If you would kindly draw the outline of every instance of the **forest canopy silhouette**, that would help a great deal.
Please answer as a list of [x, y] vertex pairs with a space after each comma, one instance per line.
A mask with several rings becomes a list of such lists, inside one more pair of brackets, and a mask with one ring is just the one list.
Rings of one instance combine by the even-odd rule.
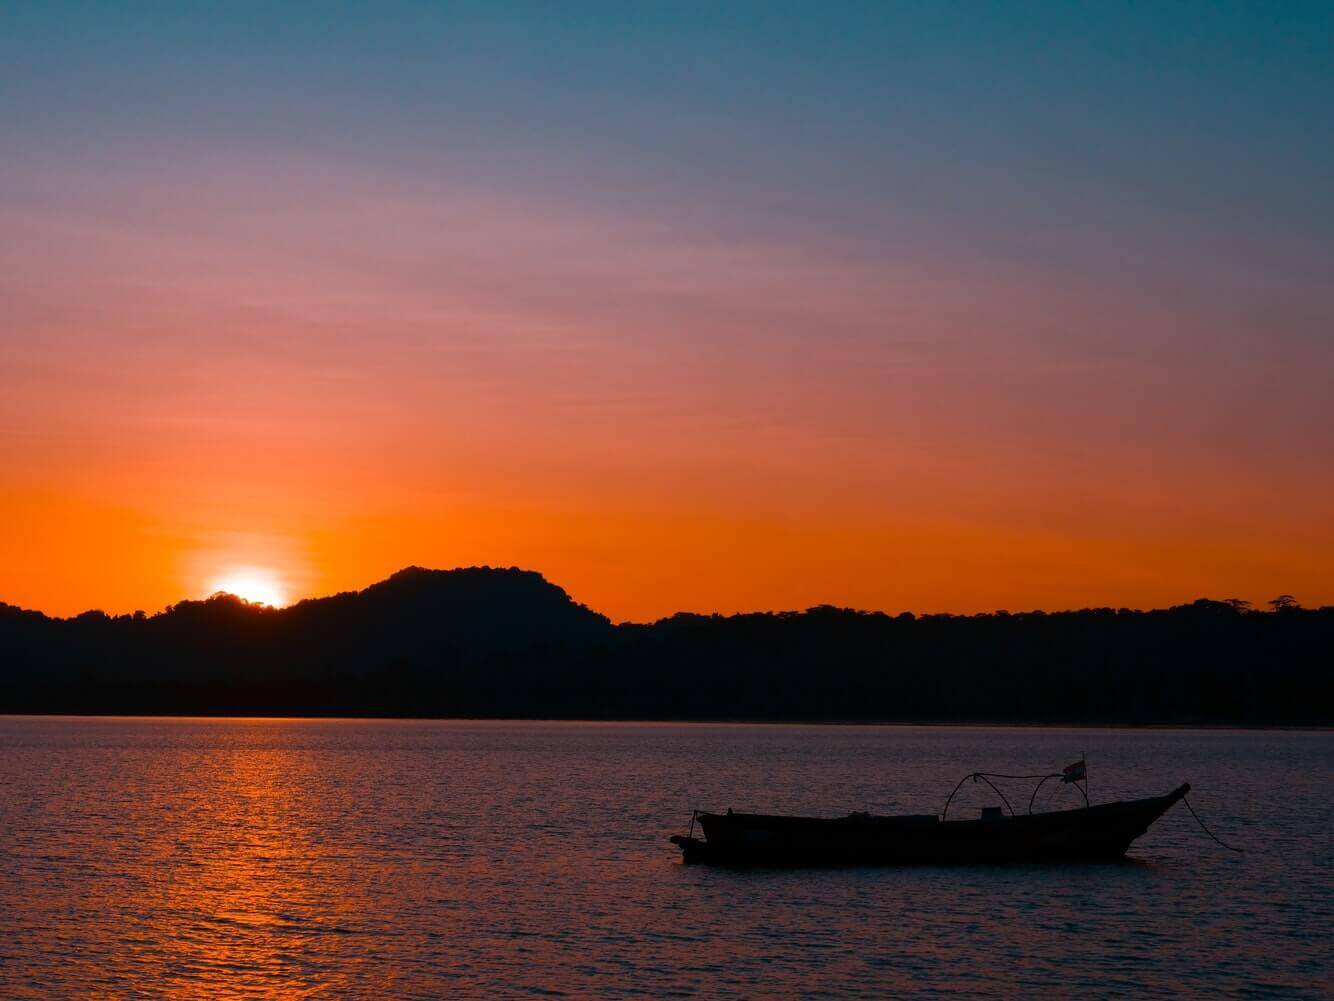
[[899, 615], [822, 606], [799, 612], [705, 615], [681, 613], [650, 624], [614, 624], [533, 571], [482, 567], [440, 571], [412, 567], [367, 588], [273, 609], [226, 595], [176, 604], [158, 614], [110, 616], [96, 610], [63, 620], [0, 603], [0, 712], [674, 719], [989, 721], [1334, 725], [1330, 654], [1334, 647], [1334, 607], [1303, 609], [1292, 595], [1279, 595], [1262, 611], [1239, 599], [1208, 600], [1152, 611], [1100, 608], [1061, 612]]

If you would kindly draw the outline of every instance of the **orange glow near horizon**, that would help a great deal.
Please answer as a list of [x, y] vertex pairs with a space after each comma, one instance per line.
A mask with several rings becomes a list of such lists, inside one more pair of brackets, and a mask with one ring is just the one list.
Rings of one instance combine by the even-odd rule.
[[[1236, 309], [1185, 268], [1175, 289], [1190, 308], [1136, 289], [1134, 278], [1110, 269], [1063, 287], [1033, 265], [914, 246], [867, 247], [679, 224], [654, 205], [622, 215], [558, 201], [283, 164], [141, 166], [101, 178], [68, 164], [24, 183], [82, 192], [82, 202], [8, 220], [19, 238], [0, 243], [0, 601], [53, 613], [154, 611], [219, 587], [274, 604], [366, 586], [405, 566], [515, 565], [535, 570], [613, 620], [649, 620], [681, 610], [724, 613], [829, 604], [918, 612], [1106, 606], [1159, 607], [1207, 596], [1263, 600], [1286, 591], [1310, 606], [1334, 601], [1334, 463], [1327, 462], [1332, 403], [1319, 339], [1253, 340], [1236, 334]], [[1281, 320], [1300, 276], [1250, 276], [1244, 288]], [[221, 584], [235, 567], [266, 567], [282, 587]], [[1326, 308], [1312, 284], [1300, 322]], [[1144, 282], [1172, 264], [1147, 253]]]

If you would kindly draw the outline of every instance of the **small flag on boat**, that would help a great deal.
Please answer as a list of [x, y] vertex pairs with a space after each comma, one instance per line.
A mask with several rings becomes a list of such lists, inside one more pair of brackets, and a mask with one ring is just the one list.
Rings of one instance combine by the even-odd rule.
[[1062, 771], [1062, 781], [1065, 783], [1070, 783], [1086, 780], [1086, 762], [1082, 759], [1067, 766]]

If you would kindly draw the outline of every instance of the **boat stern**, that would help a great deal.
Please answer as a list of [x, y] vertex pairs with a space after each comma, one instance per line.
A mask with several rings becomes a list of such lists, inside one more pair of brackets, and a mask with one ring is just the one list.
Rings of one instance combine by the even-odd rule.
[[708, 861], [709, 849], [706, 841], [698, 838], [678, 835], [672, 835], [669, 840], [682, 850], [682, 859], [685, 864], [692, 864]]

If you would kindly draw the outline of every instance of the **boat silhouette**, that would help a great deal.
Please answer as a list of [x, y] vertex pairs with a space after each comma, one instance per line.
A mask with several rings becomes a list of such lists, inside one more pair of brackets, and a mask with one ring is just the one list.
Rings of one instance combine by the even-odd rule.
[[[1184, 783], [1164, 796], [1091, 805], [1051, 812], [1017, 814], [998, 806], [984, 808], [977, 819], [947, 819], [949, 800], [942, 814], [882, 816], [859, 812], [836, 818], [771, 815], [729, 811], [722, 813], [694, 811], [690, 834], [669, 839], [681, 849], [684, 863], [741, 866], [847, 866], [1113, 862], [1123, 858], [1130, 844], [1191, 789]], [[695, 822], [702, 828], [703, 838], [693, 836]], [[974, 773], [967, 778], [986, 780], [987, 773]], [[1062, 778], [1062, 772], [1040, 778]]]

